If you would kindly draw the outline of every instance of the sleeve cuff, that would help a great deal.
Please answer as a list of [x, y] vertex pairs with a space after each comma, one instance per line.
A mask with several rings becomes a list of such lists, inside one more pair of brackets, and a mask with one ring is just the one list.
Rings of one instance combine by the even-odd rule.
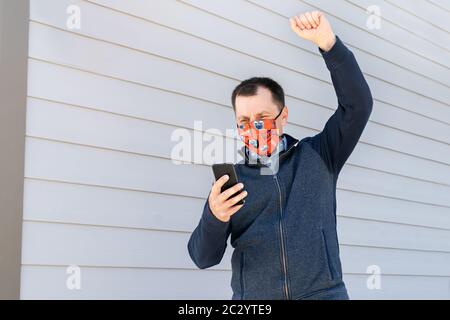
[[228, 228], [230, 221], [226, 222], [224, 222], [215, 217], [215, 216], [212, 212], [209, 206], [208, 200], [207, 199], [204, 208], [203, 220], [208, 227], [210, 227], [221, 230], [225, 228], [225, 229]]
[[344, 62], [347, 56], [350, 51], [349, 50], [337, 35], [336, 36], [336, 41], [334, 45], [330, 50], [326, 52], [319, 47], [318, 48], [319, 51], [324, 59], [328, 69], [330, 70], [334, 69]]

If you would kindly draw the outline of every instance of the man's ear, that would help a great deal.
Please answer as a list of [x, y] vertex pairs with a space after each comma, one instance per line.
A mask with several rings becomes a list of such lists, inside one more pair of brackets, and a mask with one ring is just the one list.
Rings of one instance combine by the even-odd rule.
[[286, 105], [283, 110], [281, 115], [282, 119], [282, 125], [285, 126], [287, 124], [288, 120], [288, 106]]

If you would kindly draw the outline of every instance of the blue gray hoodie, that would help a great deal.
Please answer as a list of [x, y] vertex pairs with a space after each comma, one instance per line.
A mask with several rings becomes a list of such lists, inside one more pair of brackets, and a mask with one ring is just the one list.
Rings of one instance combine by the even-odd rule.
[[318, 48], [330, 73], [338, 101], [338, 107], [319, 134], [298, 140], [285, 133], [287, 147], [279, 155], [277, 169], [270, 174], [261, 174], [261, 169], [269, 169], [266, 164], [249, 160], [245, 147], [240, 151], [245, 159], [235, 165], [238, 178], [248, 192], [245, 205], [225, 223], [215, 218], [206, 200], [200, 222], [189, 239], [188, 251], [195, 264], [202, 269], [219, 264], [226, 249], [228, 236], [233, 249], [231, 286], [233, 291], [232, 299], [349, 299], [346, 288], [343, 281], [336, 224], [336, 185], [338, 176], [344, 164], [354, 149], [367, 123], [372, 110], [373, 102], [370, 90], [353, 54], [337, 36], [336, 43], [330, 51], [326, 52]]

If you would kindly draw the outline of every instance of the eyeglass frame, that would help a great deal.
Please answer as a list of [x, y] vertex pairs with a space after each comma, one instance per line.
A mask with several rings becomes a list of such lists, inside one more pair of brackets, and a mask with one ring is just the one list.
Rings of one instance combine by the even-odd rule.
[[[246, 131], [250, 129], [251, 128], [253, 128], [257, 130], [270, 129], [272, 129], [273, 125], [275, 122], [281, 114], [285, 107], [286, 106], [283, 106], [276, 117], [272, 119], [254, 120], [253, 122], [249, 122], [245, 124], [236, 124], [236, 125], [239, 130]], [[263, 127], [259, 128], [256, 127], [256, 123], [263, 123]], [[269, 121], [272, 125], [272, 127], [271, 128], [267, 128], [266, 123], [269, 123]], [[241, 127], [244, 126], [246, 127]]]

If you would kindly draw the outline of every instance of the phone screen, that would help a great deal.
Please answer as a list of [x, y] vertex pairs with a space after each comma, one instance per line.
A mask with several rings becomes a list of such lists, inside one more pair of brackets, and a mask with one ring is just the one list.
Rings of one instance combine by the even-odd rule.
[[[214, 175], [216, 180], [216, 181], [224, 175], [228, 175], [229, 176], [229, 180], [224, 184], [221, 190], [221, 192], [223, 192], [229, 188], [235, 185], [239, 182], [235, 170], [234, 165], [230, 163], [225, 163], [221, 164], [215, 164], [212, 166]], [[245, 202], [244, 198], [237, 203], [235, 204], [238, 205], [242, 204]], [[243, 191], [242, 189], [241, 189], [230, 197], [231, 198]]]

